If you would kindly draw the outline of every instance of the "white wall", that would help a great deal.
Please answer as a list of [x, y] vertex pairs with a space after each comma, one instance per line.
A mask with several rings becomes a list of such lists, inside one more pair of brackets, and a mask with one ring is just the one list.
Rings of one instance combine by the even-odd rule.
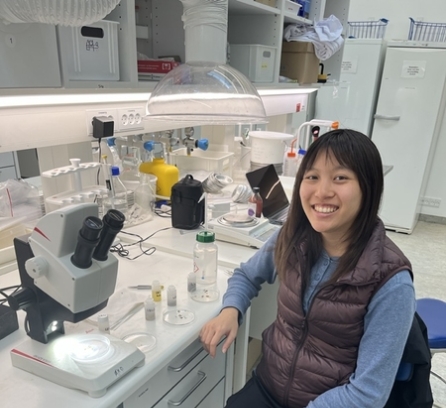
[[[381, 18], [385, 18], [389, 20], [385, 37], [386, 40], [397, 39], [407, 39], [410, 25], [409, 16], [418, 21], [446, 23], [446, 0], [426, 0], [422, 1], [416, 0], [350, 0], [349, 21], [377, 20]], [[443, 121], [435, 153], [425, 194], [426, 197], [441, 198], [441, 203], [439, 208], [428, 207], [424, 206], [421, 210], [422, 214], [446, 217], [446, 183], [445, 179], [446, 173], [446, 114], [444, 114]]]

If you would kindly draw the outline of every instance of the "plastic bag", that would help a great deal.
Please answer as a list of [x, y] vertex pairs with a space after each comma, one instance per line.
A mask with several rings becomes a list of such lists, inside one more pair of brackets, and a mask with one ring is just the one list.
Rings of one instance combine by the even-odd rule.
[[43, 215], [39, 192], [37, 188], [23, 180], [16, 180], [10, 179], [3, 183], [0, 183], [0, 217], [20, 218], [24, 217], [24, 223], [29, 226], [33, 227], [38, 219], [42, 217]]

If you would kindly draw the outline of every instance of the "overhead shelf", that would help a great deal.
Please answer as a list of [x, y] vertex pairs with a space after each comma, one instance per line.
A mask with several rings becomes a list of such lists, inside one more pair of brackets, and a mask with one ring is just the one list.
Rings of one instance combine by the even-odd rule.
[[229, 0], [228, 5], [228, 11], [229, 15], [238, 14], [252, 15], [271, 14], [280, 14], [280, 9], [273, 7], [257, 2], [253, 0]]

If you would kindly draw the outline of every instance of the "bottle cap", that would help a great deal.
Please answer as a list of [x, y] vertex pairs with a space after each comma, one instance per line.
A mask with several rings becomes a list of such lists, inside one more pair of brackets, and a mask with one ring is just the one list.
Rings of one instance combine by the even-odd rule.
[[119, 176], [120, 174], [119, 167], [117, 166], [112, 166], [111, 168], [112, 172], [112, 176]]
[[254, 193], [258, 193], [260, 190], [260, 188], [258, 187], [253, 187], [253, 189], [252, 189]]
[[306, 153], [306, 150], [302, 149], [299, 149], [298, 154], [303, 155], [307, 154]]
[[295, 151], [292, 151], [291, 153], [291, 151], [287, 153], [287, 157], [296, 157], [296, 155]]
[[196, 236], [196, 240], [199, 242], [206, 243], [210, 243], [215, 241], [215, 235], [213, 232], [207, 231], [200, 231]]

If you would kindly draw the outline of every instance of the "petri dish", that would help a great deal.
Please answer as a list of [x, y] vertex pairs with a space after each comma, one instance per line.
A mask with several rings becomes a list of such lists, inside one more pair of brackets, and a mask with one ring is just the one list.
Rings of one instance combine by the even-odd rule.
[[135, 333], [131, 333], [121, 338], [128, 343], [132, 344], [138, 348], [141, 352], [146, 353], [154, 349], [157, 342], [156, 337], [151, 334], [144, 332], [137, 332]]
[[215, 301], [219, 299], [219, 291], [216, 289], [198, 289], [194, 292], [192, 292], [191, 297], [194, 301], [201, 302], [211, 302]]
[[168, 311], [164, 313], [163, 318], [164, 321], [170, 324], [175, 325], [184, 325], [189, 323], [193, 321], [194, 319], [194, 313], [188, 310], [182, 309], [174, 309]]
[[71, 345], [72, 350], [70, 354], [71, 358], [78, 363], [88, 364], [93, 363], [97, 363], [111, 356], [113, 352], [113, 347], [110, 342], [110, 340], [106, 336], [93, 334], [89, 335], [78, 336]]

